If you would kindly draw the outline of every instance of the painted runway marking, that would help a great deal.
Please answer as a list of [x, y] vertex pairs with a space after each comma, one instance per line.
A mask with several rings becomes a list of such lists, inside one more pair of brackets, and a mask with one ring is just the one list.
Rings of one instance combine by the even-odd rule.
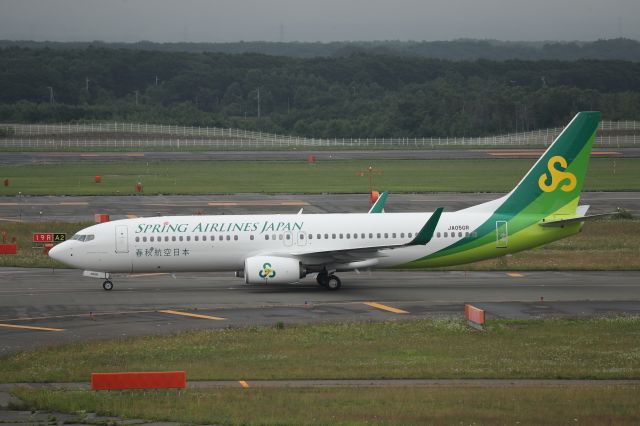
[[169, 314], [183, 316], [191, 317], [196, 318], [212, 320], [226, 320], [226, 318], [212, 316], [197, 314], [190, 313], [186, 312], [170, 310], [161, 310], [158, 312]]
[[248, 388], [250, 387], [248, 383], [246, 381], [242, 380], [240, 380], [239, 383], [243, 388]]
[[508, 272], [510, 273], [507, 273], [508, 276], [516, 278], [521, 277], [525, 276], [524, 275], [520, 273]]
[[33, 330], [40, 331], [44, 331], [57, 332], [64, 331], [64, 329], [52, 328], [43, 327], [29, 326], [25, 326], [10, 324], [0, 324], [0, 327], [12, 328], [23, 329]]
[[398, 314], [409, 314], [409, 312], [396, 308], [378, 303], [374, 302], [364, 302], [362, 303], [371, 307], [387, 311]]

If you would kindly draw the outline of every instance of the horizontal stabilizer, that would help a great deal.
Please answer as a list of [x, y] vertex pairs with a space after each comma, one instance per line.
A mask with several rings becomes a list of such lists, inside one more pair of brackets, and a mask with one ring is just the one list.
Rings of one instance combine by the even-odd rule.
[[539, 222], [539, 225], [544, 226], [565, 226], [563, 225], [579, 222], [583, 222], [608, 216], [617, 215], [621, 212], [613, 212], [611, 213], [607, 213], [597, 214], [585, 216], [580, 216], [571, 218], [554, 220], [544, 221]]

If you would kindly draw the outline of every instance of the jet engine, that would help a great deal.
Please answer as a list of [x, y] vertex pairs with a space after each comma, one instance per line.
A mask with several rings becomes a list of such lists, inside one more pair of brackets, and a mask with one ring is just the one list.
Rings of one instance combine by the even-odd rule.
[[295, 282], [304, 277], [306, 273], [299, 260], [292, 258], [272, 256], [256, 256], [245, 259], [244, 272], [245, 282], [249, 284], [262, 284], [267, 283], [282, 284]]

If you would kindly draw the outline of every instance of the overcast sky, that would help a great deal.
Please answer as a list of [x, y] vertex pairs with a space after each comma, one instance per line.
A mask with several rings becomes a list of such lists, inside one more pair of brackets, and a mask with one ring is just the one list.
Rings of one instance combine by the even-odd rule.
[[127, 42], [146, 40], [165, 42], [185, 41], [197, 42], [270, 41], [416, 40], [447, 40], [459, 38], [514, 40], [591, 40], [620, 37], [640, 39], [640, 0], [324, 0], [8, 0], [0, 0], [0, 39], [26, 40], [83, 41], [97, 40]]

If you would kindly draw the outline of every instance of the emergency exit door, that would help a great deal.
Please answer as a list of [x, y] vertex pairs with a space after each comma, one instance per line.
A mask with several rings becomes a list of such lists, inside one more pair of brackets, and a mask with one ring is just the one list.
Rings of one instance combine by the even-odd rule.
[[508, 226], [507, 221], [496, 221], [496, 248], [508, 248]]

